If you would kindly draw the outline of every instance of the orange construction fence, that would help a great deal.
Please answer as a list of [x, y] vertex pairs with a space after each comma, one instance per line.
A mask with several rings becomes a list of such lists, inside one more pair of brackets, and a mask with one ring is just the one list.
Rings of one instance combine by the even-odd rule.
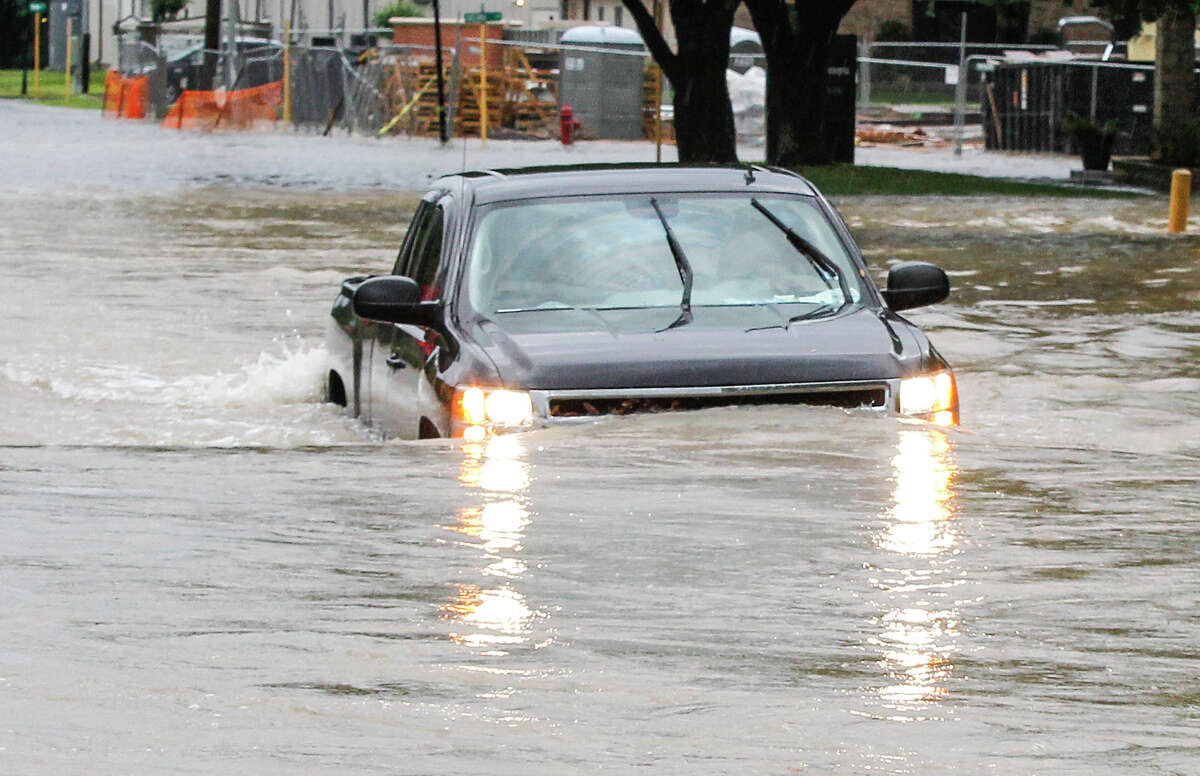
[[163, 128], [186, 129], [250, 129], [277, 122], [278, 110], [282, 103], [282, 82], [273, 82], [261, 86], [227, 92], [215, 91], [184, 91], [169, 111], [162, 123]]
[[103, 115], [116, 118], [143, 119], [147, 116], [149, 97], [149, 76], [125, 76], [115, 69], [111, 69], [106, 73], [103, 109]]

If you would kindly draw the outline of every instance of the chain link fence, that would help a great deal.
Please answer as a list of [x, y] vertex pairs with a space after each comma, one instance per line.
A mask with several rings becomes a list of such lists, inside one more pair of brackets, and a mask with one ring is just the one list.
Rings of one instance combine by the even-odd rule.
[[982, 74], [990, 57], [1002, 58], [1015, 52], [1028, 52], [1031, 56], [1054, 50], [1055, 46], [1043, 45], [975, 44], [900, 41], [865, 43], [859, 44], [858, 103], [860, 108], [901, 104], [949, 105], [955, 102], [959, 78], [966, 78], [966, 101], [978, 105], [985, 96]]
[[[389, 45], [350, 49], [328, 46], [256, 41], [239, 42], [233, 50], [206, 51], [199, 42], [171, 41], [157, 47], [128, 35], [119, 41], [118, 67], [121, 79], [150, 83], [144, 117], [164, 121], [165, 126], [202, 128], [209, 119], [213, 127], [248, 128], [238, 117], [240, 100], [254, 102], [252, 125], [264, 122], [266, 106], [274, 110], [272, 122], [327, 134], [337, 130], [366, 135], [393, 134], [436, 135], [438, 122], [435, 53], [433, 47]], [[488, 130], [549, 137], [556, 131], [558, 114], [557, 69], [531, 65], [518, 45], [497, 46], [499, 63], [484, 69], [468, 62], [471, 48], [480, 41], [466, 37], [444, 51], [443, 90], [446, 97], [446, 121], [456, 135], [480, 135], [485, 110]], [[209, 81], [215, 85], [212, 90], [200, 90]]]
[[[118, 68], [123, 79], [138, 79], [135, 95], [147, 103], [144, 112], [124, 111], [126, 117], [157, 119], [169, 127], [236, 128], [292, 126], [295, 130], [327, 134], [336, 131], [372, 136], [391, 134], [435, 137], [438, 133], [437, 74], [432, 46], [386, 44], [351, 48], [247, 39], [221, 51], [205, 51], [197, 40], [173, 40], [156, 47], [128, 35], [119, 42]], [[1147, 117], [1147, 69], [1094, 63], [1044, 63], [1053, 46], [898, 42], [860, 43], [857, 61], [857, 107], [860, 115], [888, 105], [937, 105], [942, 111], [959, 101], [955, 117], [960, 129], [966, 110], [981, 109], [988, 148], [1065, 151], [1069, 143], [1058, 128], [1066, 112], [1122, 121], [1122, 148], [1141, 149]], [[636, 127], [609, 136], [602, 120], [585, 121], [581, 137], [654, 137], [666, 101], [669, 133], [669, 100], [645, 51], [628, 51], [521, 40], [488, 42], [489, 66], [481, 69], [480, 39], [463, 37], [443, 51], [443, 80], [446, 126], [454, 136], [495, 136], [556, 138], [561, 105], [571, 103], [577, 118], [592, 110], [606, 120], [613, 118], [614, 80], [629, 81], [619, 99]], [[751, 69], [753, 94], [737, 96], [757, 112], [755, 130], [761, 134], [762, 71]], [[621, 79], [607, 78], [606, 58], [631, 59], [641, 60], [632, 68], [621, 66]], [[206, 68], [211, 68], [216, 89], [200, 93]], [[1108, 74], [1131, 88], [1106, 86]], [[538, 57], [524, 55], [527, 46], [536, 46]], [[1112, 114], [1118, 104], [1127, 107], [1119, 116]], [[122, 108], [125, 99], [105, 101]], [[1030, 65], [1012, 64], [1023, 56]]]

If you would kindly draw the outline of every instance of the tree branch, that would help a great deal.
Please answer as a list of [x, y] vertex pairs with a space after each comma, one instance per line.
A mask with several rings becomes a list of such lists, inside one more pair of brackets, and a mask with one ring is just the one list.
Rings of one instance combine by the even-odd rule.
[[828, 11], [830, 18], [836, 19], [839, 23], [851, 9], [857, 0], [837, 0], [834, 2], [829, 3]]
[[783, 0], [747, 0], [746, 4], [750, 12], [753, 23], [759, 33], [765, 50], [788, 46], [794, 33], [787, 5]]
[[622, 0], [623, 5], [628, 9], [636, 24], [643, 40], [654, 59], [672, 84], [676, 83], [680, 75], [677, 55], [670, 48], [658, 27], [656, 21], [641, 0]]
[[709, 0], [708, 4], [720, 10], [721, 13], [731, 16], [735, 13], [737, 8], [742, 2], [742, 0]]

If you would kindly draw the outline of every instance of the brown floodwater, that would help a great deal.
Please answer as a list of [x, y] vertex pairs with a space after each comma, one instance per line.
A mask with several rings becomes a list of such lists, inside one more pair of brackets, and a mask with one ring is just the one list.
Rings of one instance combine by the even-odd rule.
[[1200, 276], [1196, 237], [1166, 237], [1164, 201], [846, 198], [837, 202], [874, 268], [917, 257], [947, 268], [955, 288], [949, 302], [914, 314], [959, 374], [963, 427], [950, 431], [829, 408], [736, 408], [623, 419], [494, 439], [485, 444], [382, 442], [320, 398], [325, 320], [342, 276], [390, 267], [416, 194], [412, 190], [291, 188], [238, 182], [153, 189], [23, 187], [2, 199], [0, 287], [0, 624], [0, 759], [12, 773], [580, 773], [645, 770], [696, 773], [1187, 773], [1196, 770], [1200, 708]]

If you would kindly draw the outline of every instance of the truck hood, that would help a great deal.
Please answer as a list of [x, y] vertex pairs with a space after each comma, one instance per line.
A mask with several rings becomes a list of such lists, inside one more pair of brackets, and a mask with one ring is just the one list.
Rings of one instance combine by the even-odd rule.
[[928, 341], [903, 319], [861, 307], [832, 317], [787, 323], [787, 313], [771, 305], [694, 308], [692, 322], [670, 328], [681, 312], [676, 308], [617, 310], [550, 309], [499, 314], [475, 323], [471, 334], [498, 369], [503, 385], [516, 388], [554, 390], [646, 388], [881, 380], [905, 376], [919, 371], [929, 359]]

